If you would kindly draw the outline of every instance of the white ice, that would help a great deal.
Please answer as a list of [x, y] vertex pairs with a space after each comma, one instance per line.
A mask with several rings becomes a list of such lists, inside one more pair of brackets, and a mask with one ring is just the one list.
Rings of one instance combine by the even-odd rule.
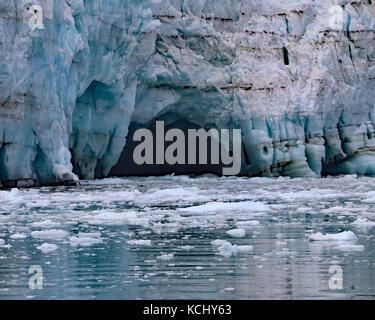
[[63, 230], [49, 229], [51, 230], [35, 231], [31, 232], [31, 236], [35, 238], [44, 239], [52, 239], [61, 240], [67, 237], [69, 233]]
[[128, 244], [136, 246], [151, 246], [152, 244], [151, 240], [130, 240], [126, 242], [128, 243]]
[[351, 231], [345, 231], [345, 232], [334, 234], [323, 234], [319, 232], [311, 235], [307, 238], [311, 241], [357, 241], [358, 237]]
[[238, 238], [245, 237], [246, 233], [246, 230], [244, 229], [233, 229], [226, 232], [226, 233], [232, 237]]
[[42, 251], [43, 253], [47, 253], [52, 252], [58, 249], [58, 246], [54, 244], [45, 243], [37, 247], [37, 249]]

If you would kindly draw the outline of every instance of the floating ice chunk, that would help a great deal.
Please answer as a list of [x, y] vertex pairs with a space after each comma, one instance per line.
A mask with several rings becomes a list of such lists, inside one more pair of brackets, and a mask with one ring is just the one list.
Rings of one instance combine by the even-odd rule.
[[232, 237], [235, 237], [240, 238], [245, 236], [246, 234], [246, 230], [244, 229], [232, 229], [234, 230], [230, 230], [226, 232], [226, 233]]
[[375, 222], [368, 220], [370, 219], [364, 218], [358, 218], [357, 220], [352, 223], [354, 225], [358, 227], [363, 227], [367, 228], [371, 227], [375, 227]]
[[51, 220], [44, 220], [46, 221], [36, 222], [32, 223], [31, 226], [37, 228], [43, 228], [47, 229], [54, 228], [58, 227], [60, 224]]
[[224, 241], [218, 248], [218, 252], [220, 255], [227, 256], [235, 255], [239, 253], [245, 253], [252, 252], [253, 250], [253, 246], [249, 245], [237, 246], [239, 245], [233, 245], [229, 242], [228, 241]]
[[357, 241], [358, 237], [351, 231], [346, 231], [341, 233], [335, 234], [323, 234], [319, 232], [311, 235], [308, 238], [308, 240], [313, 241]]
[[100, 238], [101, 234], [99, 233], [90, 233], [84, 234], [86, 233], [81, 233], [77, 236], [79, 237], [74, 236], [69, 239], [70, 243], [71, 246], [76, 247], [80, 246], [83, 247], [88, 247], [96, 244], [100, 244], [103, 243], [102, 239]]
[[269, 211], [270, 207], [260, 202], [247, 201], [245, 202], [226, 203], [224, 202], [213, 202], [198, 206], [191, 207], [179, 209], [181, 211], [191, 212], [196, 213], [215, 212], [224, 211], [241, 211], [260, 212]]
[[54, 251], [58, 249], [58, 246], [54, 244], [45, 243], [43, 244], [42, 245], [37, 247], [37, 249], [42, 251], [44, 253], [48, 253]]
[[19, 190], [16, 188], [14, 188], [10, 190], [12, 191], [0, 191], [0, 201], [16, 201], [21, 199], [21, 196]]
[[32, 232], [31, 235], [32, 237], [42, 239], [55, 239], [60, 240], [68, 236], [68, 232], [67, 232], [63, 230], [49, 229], [51, 230], [36, 231]]
[[174, 258], [174, 254], [164, 254], [159, 256], [158, 255], [157, 259], [164, 260], [172, 260]]
[[146, 246], [151, 246], [152, 244], [151, 240], [130, 240], [126, 242], [131, 245]]
[[0, 246], [3, 246], [5, 243], [6, 242], [2, 239], [0, 239]]
[[341, 245], [334, 248], [343, 251], [359, 251], [359, 252], [364, 250], [366, 248], [362, 245], [345, 244]]
[[20, 239], [23, 239], [27, 237], [26, 235], [17, 233], [18, 234], [14, 234], [9, 237], [14, 240]]
[[214, 246], [218, 246], [217, 247], [221, 246], [228, 241], [218, 239], [213, 241], [210, 243]]

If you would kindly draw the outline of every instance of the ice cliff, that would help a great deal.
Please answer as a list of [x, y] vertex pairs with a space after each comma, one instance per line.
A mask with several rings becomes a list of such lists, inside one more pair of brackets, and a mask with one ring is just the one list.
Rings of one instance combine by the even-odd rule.
[[[316, 176], [352, 173], [375, 176], [375, 93], [375, 5], [366, 0], [146, 0], [0, 0], [0, 180], [3, 187], [74, 183], [79, 178], [91, 179], [108, 175], [120, 159], [127, 141], [129, 125], [148, 126], [161, 117], [170, 122], [183, 120], [201, 127], [241, 128], [243, 135], [243, 159], [242, 174], [253, 176]], [[40, 5], [43, 10], [44, 29], [30, 29], [29, 22], [31, 16], [29, 8], [33, 5]]]

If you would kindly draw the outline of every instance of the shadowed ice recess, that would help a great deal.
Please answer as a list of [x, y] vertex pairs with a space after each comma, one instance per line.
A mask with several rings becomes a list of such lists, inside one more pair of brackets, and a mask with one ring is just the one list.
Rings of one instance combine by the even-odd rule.
[[[243, 158], [241, 175], [311, 177], [340, 174], [375, 175], [375, 147], [374, 130], [375, 32], [374, 5], [369, 1], [293, 0], [215, 0], [167, 0], [163, 1], [147, 0], [85, 0], [33, 0], [43, 8], [44, 30], [31, 30], [28, 24], [30, 17], [27, 0], [2, 0], [0, 5], [0, 182], [5, 187], [16, 187], [75, 183], [78, 178], [89, 179], [108, 176], [119, 161], [128, 142], [129, 126], [150, 127], [161, 117], [170, 125], [181, 120], [205, 128], [242, 129]], [[341, 5], [336, 13], [334, 29], [332, 25], [332, 5]], [[122, 168], [126, 168], [131, 160], [129, 156], [121, 159]], [[127, 170], [117, 170], [119, 176]]]
[[[211, 176], [196, 178], [167, 176], [155, 178], [106, 179], [95, 181], [84, 181], [80, 187], [62, 187], [0, 191], [0, 299], [215, 299], [296, 299], [317, 298], [344, 299], [373, 298], [375, 294], [374, 284], [375, 182], [374, 178], [351, 176], [319, 179], [303, 178], [219, 178]], [[29, 267], [39, 265], [43, 271], [43, 290], [29, 289]], [[333, 265], [343, 269], [343, 290], [331, 290], [328, 283], [332, 275], [328, 272]]]

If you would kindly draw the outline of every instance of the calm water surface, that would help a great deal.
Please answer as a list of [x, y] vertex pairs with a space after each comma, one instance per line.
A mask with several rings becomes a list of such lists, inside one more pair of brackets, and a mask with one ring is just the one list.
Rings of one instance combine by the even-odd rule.
[[[375, 179], [352, 176], [322, 179], [217, 178], [208, 176], [200, 178], [170, 177], [155, 178], [109, 179], [84, 183], [79, 187], [66, 187], [0, 191], [0, 299], [307, 299], [372, 299], [375, 295], [375, 252], [374, 247], [375, 223]], [[326, 234], [335, 234], [351, 230], [359, 239], [350, 241], [309, 241], [308, 237], [319, 232]], [[328, 269], [335, 264], [343, 269], [343, 290], [330, 290], [328, 283], [331, 276]], [[29, 267], [39, 265], [43, 272], [43, 290], [29, 289]]]

